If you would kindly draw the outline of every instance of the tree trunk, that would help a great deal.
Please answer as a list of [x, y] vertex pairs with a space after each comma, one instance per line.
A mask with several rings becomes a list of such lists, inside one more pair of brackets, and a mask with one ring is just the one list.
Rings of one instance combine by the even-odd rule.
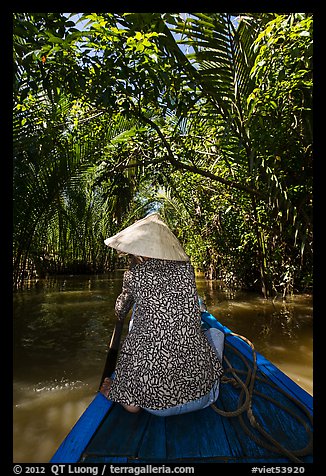
[[263, 236], [260, 227], [259, 219], [257, 211], [257, 205], [256, 198], [252, 195], [252, 203], [254, 214], [254, 224], [257, 241], [258, 249], [257, 247], [258, 254], [259, 264], [261, 283], [261, 290], [264, 297], [266, 299], [270, 297], [272, 293], [272, 284], [270, 281], [269, 275], [267, 269], [267, 257], [265, 245]]

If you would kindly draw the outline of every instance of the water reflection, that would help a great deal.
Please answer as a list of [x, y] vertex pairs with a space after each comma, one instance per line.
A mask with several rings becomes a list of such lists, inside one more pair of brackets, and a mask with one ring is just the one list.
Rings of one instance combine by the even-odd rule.
[[[110, 275], [86, 277], [66, 277], [54, 280], [40, 282], [38, 287], [24, 290], [14, 295], [14, 354], [13, 359], [14, 383], [14, 462], [47, 462], [96, 393], [106, 357], [107, 345], [114, 327], [114, 302], [121, 289], [122, 271]], [[305, 389], [312, 393], [312, 299], [308, 296], [297, 296], [287, 302], [267, 302], [258, 296], [247, 293], [236, 292], [229, 294], [220, 290], [217, 282], [208, 282], [198, 277], [197, 284], [199, 293], [203, 298], [210, 312], [225, 325], [235, 332], [244, 335], [254, 343], [256, 349], [278, 366]], [[128, 330], [125, 324], [124, 334]]]
[[59, 385], [54, 382], [48, 382], [48, 386], [35, 393], [35, 389], [29, 389], [25, 387], [24, 393], [20, 398], [14, 409], [14, 424], [13, 428], [14, 448], [14, 462], [48, 462], [55, 450], [58, 446], [90, 402], [93, 396], [93, 392], [90, 388], [89, 384], [84, 383], [70, 385]]
[[253, 342], [256, 349], [280, 368], [291, 378], [311, 394], [313, 393], [312, 377], [313, 355], [313, 328], [312, 311], [313, 305], [311, 296], [305, 295], [294, 296], [283, 302], [282, 300], [268, 301], [254, 294], [237, 291], [231, 294], [220, 290], [217, 282], [207, 282], [198, 278], [197, 285], [199, 293], [203, 296], [209, 310], [218, 320], [235, 332], [246, 337]]

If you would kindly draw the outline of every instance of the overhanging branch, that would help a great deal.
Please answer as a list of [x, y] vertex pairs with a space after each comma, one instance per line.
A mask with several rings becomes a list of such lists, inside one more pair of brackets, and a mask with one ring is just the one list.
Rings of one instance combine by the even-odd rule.
[[211, 172], [192, 165], [186, 164], [178, 160], [174, 155], [171, 148], [169, 143], [158, 125], [153, 121], [147, 117], [140, 113], [139, 117], [141, 120], [149, 125], [156, 131], [158, 135], [161, 139], [167, 151], [166, 160], [171, 163], [172, 166], [179, 170], [187, 170], [191, 172], [221, 183], [226, 186], [240, 190], [245, 192], [253, 196], [258, 196], [263, 197], [263, 194], [257, 190], [250, 187], [244, 184], [231, 180], [227, 180]]

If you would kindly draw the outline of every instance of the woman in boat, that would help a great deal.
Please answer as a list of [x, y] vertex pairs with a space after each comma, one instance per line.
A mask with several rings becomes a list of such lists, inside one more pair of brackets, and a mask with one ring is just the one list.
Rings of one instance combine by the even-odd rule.
[[188, 257], [177, 239], [158, 214], [154, 213], [136, 222], [116, 235], [105, 240], [105, 244], [119, 251], [136, 257], [133, 265], [124, 274], [122, 290], [116, 301], [115, 308], [116, 315], [119, 320], [124, 319], [133, 307], [132, 325], [120, 351], [113, 380], [106, 378], [101, 388], [101, 392], [110, 399], [120, 403], [126, 410], [136, 413], [142, 408], [156, 415], [166, 416], [202, 409], [217, 400], [219, 389], [219, 381], [223, 372], [221, 364], [221, 350], [223, 346], [223, 334], [213, 328], [208, 336], [201, 328], [200, 310], [193, 268]]

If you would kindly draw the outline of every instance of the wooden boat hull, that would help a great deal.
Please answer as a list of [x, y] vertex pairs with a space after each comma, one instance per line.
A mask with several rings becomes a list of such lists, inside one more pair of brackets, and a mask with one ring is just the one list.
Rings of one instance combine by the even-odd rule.
[[[269, 361], [257, 352], [257, 377], [255, 381], [255, 390], [266, 394], [291, 412], [276, 406], [272, 401], [261, 398], [255, 394], [252, 401], [253, 412], [259, 423], [281, 446], [290, 452], [290, 456], [261, 441], [261, 435], [250, 423], [246, 414], [239, 417], [226, 417], [219, 414], [210, 407], [195, 412], [169, 417], [158, 417], [143, 411], [137, 414], [130, 414], [119, 405], [106, 399], [102, 394], [98, 393], [51, 459], [50, 463], [137, 463], [141, 464], [154, 463], [162, 464], [205, 463], [290, 463], [292, 453], [299, 462], [308, 463], [313, 461], [312, 452], [309, 448], [301, 454], [300, 450], [309, 446], [309, 431], [313, 431], [308, 416], [313, 414], [313, 398]], [[240, 357], [244, 356], [249, 365], [253, 365], [253, 356], [250, 346], [217, 321], [209, 312], [202, 312], [202, 321], [204, 326], [218, 328], [226, 334], [226, 342], [225, 354], [234, 367], [244, 370], [246, 366]], [[215, 405], [221, 410], [233, 410], [237, 407], [240, 390], [229, 384], [221, 384], [220, 395]], [[292, 399], [299, 401], [299, 406]]]

